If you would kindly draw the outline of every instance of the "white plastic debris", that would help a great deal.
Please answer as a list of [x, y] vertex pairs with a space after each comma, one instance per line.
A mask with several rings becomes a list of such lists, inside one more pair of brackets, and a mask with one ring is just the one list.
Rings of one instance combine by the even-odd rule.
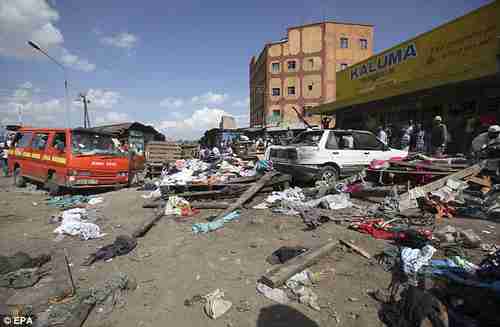
[[403, 271], [407, 274], [411, 275], [415, 275], [423, 266], [428, 265], [433, 255], [436, 251], [436, 249], [430, 245], [426, 245], [421, 249], [415, 249], [404, 247], [401, 252], [401, 258], [403, 265]]
[[220, 289], [216, 289], [216, 290], [204, 296], [206, 302], [204, 306], [204, 310], [207, 315], [212, 319], [216, 319], [221, 316], [229, 310], [232, 306], [232, 302], [223, 299], [224, 293]]
[[261, 283], [257, 283], [256, 290], [267, 298], [281, 304], [286, 304], [290, 301], [287, 295], [282, 289], [276, 288], [271, 288], [266, 285]]
[[153, 198], [153, 199], [161, 197], [161, 192], [159, 188], [153, 191], [148, 194], [147, 194], [141, 196], [146, 199], [150, 199]]
[[94, 205], [102, 203], [105, 200], [101, 197], [96, 197], [89, 199], [88, 204], [90, 205]]
[[165, 211], [165, 215], [179, 215], [179, 217], [182, 213], [182, 208], [186, 207], [190, 209], [190, 204], [188, 201], [181, 197], [177, 196], [170, 196], [166, 204]]
[[99, 226], [93, 223], [86, 222], [84, 218], [86, 215], [86, 209], [78, 208], [67, 210], [62, 213], [62, 218], [61, 225], [54, 230], [54, 233], [63, 234], [74, 236], [79, 235], [82, 240], [87, 240], [92, 239], [99, 238], [105, 235], [100, 232]]

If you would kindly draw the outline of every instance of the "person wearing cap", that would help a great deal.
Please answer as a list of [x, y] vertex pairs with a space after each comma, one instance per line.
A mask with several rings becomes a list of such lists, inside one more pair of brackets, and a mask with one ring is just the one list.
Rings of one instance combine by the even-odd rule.
[[441, 115], [434, 118], [434, 125], [431, 132], [431, 151], [434, 156], [441, 156], [444, 154], [447, 142], [448, 133], [446, 125], [442, 121]]

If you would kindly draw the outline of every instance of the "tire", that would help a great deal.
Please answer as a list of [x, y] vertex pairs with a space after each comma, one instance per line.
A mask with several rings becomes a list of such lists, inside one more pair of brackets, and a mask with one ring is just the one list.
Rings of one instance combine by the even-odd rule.
[[20, 167], [16, 167], [13, 174], [13, 184], [17, 187], [21, 188], [26, 186], [26, 181], [25, 177], [22, 176]]
[[45, 187], [48, 191], [50, 196], [56, 196], [60, 194], [61, 190], [60, 186], [57, 184], [56, 179], [57, 181], [57, 177], [56, 173], [52, 173], [45, 184]]
[[339, 172], [338, 171], [335, 167], [327, 165], [322, 168], [319, 174], [319, 180], [324, 181], [329, 183], [338, 181], [339, 176]]

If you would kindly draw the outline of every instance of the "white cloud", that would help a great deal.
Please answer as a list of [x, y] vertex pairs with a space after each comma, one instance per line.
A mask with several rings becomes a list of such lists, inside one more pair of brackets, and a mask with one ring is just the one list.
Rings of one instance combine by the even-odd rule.
[[31, 89], [33, 88], [33, 84], [30, 82], [28, 81], [20, 85], [21, 88], [27, 89]]
[[6, 1], [4, 0], [0, 2], [0, 40], [2, 40], [0, 47], [0, 54], [7, 56], [24, 57], [29, 57], [34, 55], [34, 51], [26, 44], [27, 40], [32, 40], [46, 48], [62, 44], [64, 40], [62, 34], [53, 24], [59, 20], [59, 13], [54, 9], [50, 7], [45, 0], [26, 0]]
[[75, 55], [71, 53], [67, 50], [67, 49], [63, 48], [61, 50], [61, 54], [60, 59], [63, 64], [68, 67], [86, 72], [94, 71], [96, 67], [96, 65], [91, 63], [84, 59], [82, 59]]
[[168, 109], [176, 109], [182, 107], [184, 104], [184, 100], [180, 98], [168, 97], [161, 101], [159, 105]]
[[107, 45], [116, 47], [121, 48], [131, 49], [131, 48], [135, 47], [138, 41], [139, 40], [137, 36], [133, 34], [124, 32], [126, 33], [122, 33], [116, 34], [112, 36], [106, 36], [99, 38], [102, 43]]
[[87, 93], [87, 99], [90, 100], [90, 108], [106, 109], [110, 109], [116, 104], [117, 104], [121, 96], [119, 92], [111, 91], [107, 91], [100, 89], [89, 89]]
[[174, 120], [167, 120], [154, 124], [154, 126], [163, 132], [169, 138], [195, 139], [201, 137], [204, 131], [213, 128], [218, 127], [222, 115], [231, 115], [222, 109], [205, 107], [194, 111], [191, 116], [184, 119]]
[[232, 104], [233, 107], [240, 108], [244, 108], [249, 107], [250, 100], [248, 96], [247, 98], [240, 100], [234, 101]]
[[131, 121], [131, 117], [127, 113], [111, 111], [107, 112], [103, 115], [97, 115], [96, 119], [95, 121], [96, 125], [103, 125], [108, 124], [121, 123]]
[[191, 102], [195, 104], [206, 105], [219, 105], [223, 103], [229, 98], [228, 94], [220, 94], [211, 91], [199, 96], [195, 96], [191, 98]]
[[0, 55], [9, 57], [24, 58], [43, 58], [44, 56], [27, 44], [27, 40], [31, 40], [63, 62], [66, 66], [86, 72], [95, 70], [95, 65], [71, 53], [63, 47], [64, 39], [62, 32], [54, 25], [60, 18], [59, 13], [44, 0], [0, 0]]

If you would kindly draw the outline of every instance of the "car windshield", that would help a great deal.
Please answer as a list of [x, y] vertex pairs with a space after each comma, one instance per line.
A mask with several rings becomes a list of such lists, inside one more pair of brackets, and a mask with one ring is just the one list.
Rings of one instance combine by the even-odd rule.
[[301, 133], [296, 137], [295, 137], [291, 143], [292, 144], [299, 144], [312, 145], [317, 146], [319, 143], [323, 134], [323, 131], [307, 131]]
[[111, 136], [101, 134], [84, 132], [86, 133], [78, 132], [74, 132], [72, 136], [72, 150], [74, 154], [81, 155], [91, 155], [100, 154], [117, 155], [121, 153], [119, 151], [112, 140]]

